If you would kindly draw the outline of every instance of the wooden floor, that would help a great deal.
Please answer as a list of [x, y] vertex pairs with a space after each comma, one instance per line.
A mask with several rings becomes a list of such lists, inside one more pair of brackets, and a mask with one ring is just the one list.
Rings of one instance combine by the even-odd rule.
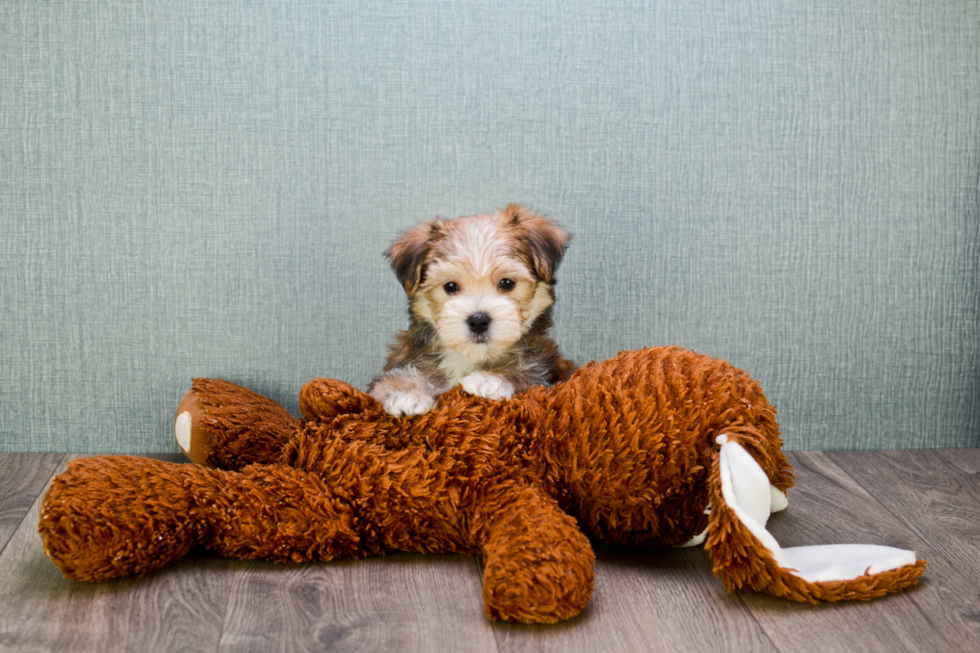
[[642, 553], [597, 547], [597, 590], [581, 617], [552, 627], [491, 623], [482, 614], [480, 564], [476, 557], [397, 555], [384, 558], [291, 566], [223, 559], [201, 551], [146, 578], [91, 584], [68, 582], [44, 556], [36, 529], [39, 496], [70, 454], [0, 454], [0, 650], [255, 651], [575, 651], [980, 651], [980, 449], [887, 452], [791, 453], [798, 476], [788, 510], [771, 518], [770, 529], [782, 545], [858, 542], [913, 548], [930, 562], [922, 583], [907, 592], [871, 602], [813, 606], [796, 604], [765, 595], [727, 594], [711, 573], [708, 558], [701, 548]]

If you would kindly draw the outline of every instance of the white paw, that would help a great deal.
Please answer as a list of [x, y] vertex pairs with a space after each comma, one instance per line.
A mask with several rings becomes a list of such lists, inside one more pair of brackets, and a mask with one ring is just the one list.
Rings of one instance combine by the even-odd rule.
[[419, 415], [429, 412], [434, 406], [435, 402], [433, 397], [429, 395], [421, 393], [395, 393], [388, 397], [383, 403], [384, 410], [389, 414], [397, 417]]
[[463, 378], [460, 383], [465, 391], [471, 394], [488, 399], [499, 400], [510, 399], [514, 393], [514, 388], [513, 384], [497, 376], [483, 372], [476, 371]]

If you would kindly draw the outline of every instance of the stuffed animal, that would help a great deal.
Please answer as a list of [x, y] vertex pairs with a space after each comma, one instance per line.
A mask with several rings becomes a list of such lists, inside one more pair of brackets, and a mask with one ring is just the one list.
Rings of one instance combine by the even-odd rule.
[[645, 548], [703, 545], [726, 588], [764, 592], [803, 602], [869, 599], [915, 584], [926, 564], [911, 552], [872, 544], [782, 548], [765, 528], [770, 512], [786, 507], [785, 491], [793, 484], [792, 470], [782, 451], [774, 412], [757, 383], [729, 364], [677, 348], [656, 348], [621, 353], [611, 360], [585, 365], [567, 381], [550, 388], [536, 387], [501, 403], [469, 395], [457, 388], [442, 395], [431, 413], [407, 418], [390, 417], [373, 398], [338, 380], [309, 381], [300, 394], [301, 421], [273, 401], [225, 381], [197, 379], [177, 410], [175, 432], [184, 451], [199, 465], [175, 464], [140, 458], [109, 456], [74, 460], [53, 482], [41, 505], [39, 528], [46, 553], [72, 580], [93, 581], [143, 574], [176, 560], [197, 546], [228, 556], [295, 562], [376, 555], [391, 551], [479, 554], [484, 558], [483, 594], [486, 614], [493, 619], [549, 623], [578, 615], [590, 598], [594, 583], [594, 554], [581, 526], [603, 541]]

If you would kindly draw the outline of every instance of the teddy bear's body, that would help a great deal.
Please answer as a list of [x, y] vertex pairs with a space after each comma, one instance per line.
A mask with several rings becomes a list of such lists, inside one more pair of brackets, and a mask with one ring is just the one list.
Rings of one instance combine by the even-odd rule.
[[[404, 551], [477, 553], [484, 556], [484, 599], [489, 617], [530, 621], [553, 621], [578, 614], [591, 595], [594, 580], [592, 551], [576, 520], [605, 541], [643, 547], [676, 546], [704, 539], [727, 586], [766, 591], [798, 600], [869, 598], [915, 582], [925, 563], [885, 565], [883, 574], [814, 583], [785, 570], [777, 544], [758, 545], [761, 535], [740, 511], [727, 467], [719, 464], [719, 445], [747, 452], [749, 475], [732, 470], [765, 486], [763, 529], [771, 495], [779, 498], [792, 483], [791, 467], [781, 451], [775, 414], [756, 382], [729, 364], [677, 348], [623, 352], [613, 360], [585, 365], [567, 382], [551, 388], [536, 387], [503, 403], [481, 399], [455, 389], [441, 396], [436, 411], [412, 418], [392, 418], [369, 396], [341, 382], [322, 378], [306, 385], [299, 398], [304, 420], [296, 420], [273, 402], [227, 382], [198, 380], [177, 413], [194, 426], [187, 452], [205, 466], [178, 465], [121, 457], [82, 459], [55, 480], [43, 504], [40, 528], [48, 555], [73, 579], [95, 580], [147, 572], [201, 545], [231, 556], [299, 562]], [[744, 489], [742, 484], [741, 502], [759, 504]]]

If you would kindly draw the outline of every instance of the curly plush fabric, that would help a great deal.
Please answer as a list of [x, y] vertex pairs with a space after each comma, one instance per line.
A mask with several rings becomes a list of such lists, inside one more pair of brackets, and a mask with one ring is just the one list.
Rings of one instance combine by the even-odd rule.
[[371, 397], [338, 380], [316, 379], [299, 394], [303, 420], [296, 420], [273, 401], [224, 381], [196, 380], [178, 410], [178, 438], [190, 439], [186, 449], [207, 466], [172, 464], [130, 457], [103, 457], [75, 460], [53, 483], [42, 504], [39, 528], [46, 553], [69, 578], [90, 581], [147, 573], [202, 545], [229, 556], [291, 562], [352, 558], [394, 551], [480, 554], [484, 559], [484, 603], [489, 618], [550, 623], [579, 614], [594, 588], [594, 554], [579, 524], [605, 541], [643, 547], [680, 546], [706, 533], [706, 547], [727, 587], [768, 592], [800, 602], [875, 597], [915, 583], [925, 566], [922, 561], [834, 582], [807, 582], [777, 562], [778, 546], [765, 531], [762, 542], [740, 518], [738, 502], [725, 500], [718, 438], [747, 453], [749, 469], [737, 479], [742, 497], [753, 478], [763, 484], [766, 518], [770, 486], [783, 494], [793, 483], [791, 468], [782, 451], [775, 414], [756, 382], [727, 363], [673, 347], [621, 352], [616, 358], [580, 368], [569, 381], [550, 388], [536, 387], [505, 402], [488, 401], [455, 389], [441, 396], [436, 410], [413, 418], [391, 418]]

